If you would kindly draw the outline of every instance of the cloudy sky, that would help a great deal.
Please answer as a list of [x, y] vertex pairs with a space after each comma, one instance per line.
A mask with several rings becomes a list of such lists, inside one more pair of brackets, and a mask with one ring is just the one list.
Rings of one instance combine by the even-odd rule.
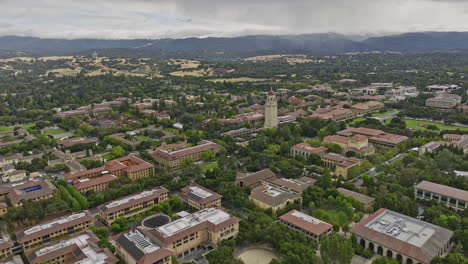
[[14, 35], [56, 38], [105, 38], [109, 39], [140, 38], [171, 38], [221, 36], [234, 36], [258, 34], [292, 34], [334, 32], [348, 34], [385, 34], [420, 31], [468, 31], [468, 0], [92, 0], [0, 0], [0, 35]]

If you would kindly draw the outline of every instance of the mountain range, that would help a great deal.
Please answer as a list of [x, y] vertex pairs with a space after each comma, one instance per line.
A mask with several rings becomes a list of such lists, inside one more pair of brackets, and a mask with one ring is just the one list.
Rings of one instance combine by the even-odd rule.
[[206, 38], [162, 39], [153, 40], [143, 39], [117, 40], [85, 39], [46, 39], [31, 37], [5, 36], [0, 38], [0, 50], [4, 53], [10, 53], [14, 51], [26, 52], [33, 56], [69, 55], [90, 53], [94, 50], [105, 51], [122, 49], [126, 55], [133, 54], [153, 54], [172, 52], [194, 52], [198, 51], [211, 52], [237, 52], [264, 53], [268, 51], [312, 54], [319, 55], [352, 52], [381, 51], [408, 52], [443, 52], [468, 50], [468, 32], [419, 32], [396, 35], [373, 37], [358, 41], [350, 36], [331, 33], [323, 34], [289, 35], [272, 36], [264, 35], [248, 36], [229, 38], [218, 38], [214, 37]]

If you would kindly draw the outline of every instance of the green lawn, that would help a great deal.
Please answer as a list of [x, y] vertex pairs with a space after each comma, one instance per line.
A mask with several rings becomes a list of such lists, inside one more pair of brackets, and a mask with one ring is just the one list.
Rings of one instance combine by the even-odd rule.
[[351, 221], [347, 215], [342, 211], [330, 209], [326, 209], [320, 208], [321, 209], [317, 209], [312, 212], [312, 215], [317, 218], [324, 221], [336, 226], [344, 226], [350, 223]]
[[217, 167], [218, 167], [218, 165], [216, 161], [212, 162], [209, 162], [201, 164], [200, 166], [204, 172], [209, 171]]
[[[463, 127], [451, 125], [447, 125], [439, 123], [427, 121], [414, 120], [404, 119], [405, 122], [407, 127], [412, 129], [423, 130], [428, 130], [424, 127], [420, 126], [417, 125], [432, 125], [436, 126], [441, 130], [455, 130], [459, 129], [464, 131], [468, 131], [468, 127]], [[391, 119], [386, 120], [386, 124], [390, 123]]]
[[102, 158], [104, 158], [106, 160], [111, 160], [113, 157], [111, 153], [107, 153], [103, 155], [102, 154]]
[[14, 128], [19, 127], [25, 129], [27, 129], [35, 125], [33, 124], [20, 124], [22, 125], [17, 125], [5, 127], [0, 127], [0, 132], [11, 131], [15, 130], [14, 129]]
[[397, 111], [395, 110], [391, 110], [381, 113], [376, 113], [372, 114], [372, 117], [379, 117], [389, 114], [394, 113]]
[[60, 128], [47, 128], [42, 130], [42, 133], [53, 136], [56, 135], [62, 134], [68, 132]]

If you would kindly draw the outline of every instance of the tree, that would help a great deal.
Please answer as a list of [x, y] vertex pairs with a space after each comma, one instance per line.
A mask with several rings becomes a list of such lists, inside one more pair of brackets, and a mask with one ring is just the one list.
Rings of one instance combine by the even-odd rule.
[[351, 240], [336, 233], [333, 233], [329, 236], [324, 238], [321, 243], [320, 250], [321, 255], [322, 259], [325, 264], [350, 264], [352, 258], [354, 254], [354, 251]]
[[120, 146], [114, 146], [116, 147], [112, 147], [110, 150], [111, 156], [112, 154], [112, 159], [115, 159], [121, 157], [125, 154], [126, 151]]

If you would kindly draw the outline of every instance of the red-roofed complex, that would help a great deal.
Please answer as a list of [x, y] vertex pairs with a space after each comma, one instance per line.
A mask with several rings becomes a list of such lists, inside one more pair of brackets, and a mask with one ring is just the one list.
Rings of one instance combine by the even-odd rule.
[[184, 203], [193, 208], [200, 210], [205, 208], [214, 207], [221, 207], [221, 200], [222, 196], [221, 195], [206, 188], [197, 184], [192, 184], [182, 188], [181, 191], [181, 197]]
[[368, 141], [368, 137], [361, 135], [355, 135], [350, 137], [346, 137], [337, 135], [329, 136], [324, 138], [323, 142], [324, 144], [333, 143], [339, 145], [343, 149], [343, 153], [352, 152], [365, 156], [367, 155], [371, 155], [375, 153], [375, 149]]
[[347, 136], [349, 137], [357, 134], [359, 135], [363, 135], [369, 138], [369, 142], [375, 145], [390, 147], [394, 147], [399, 144], [408, 140], [409, 138], [405, 136], [395, 134], [385, 133], [384, 131], [373, 129], [361, 127], [358, 128], [350, 127], [346, 129], [338, 132], [337, 133], [338, 135]]
[[113, 237], [116, 247], [116, 252], [122, 259], [125, 263], [132, 264], [172, 264], [171, 256], [174, 252], [164, 247], [158, 243], [158, 241], [144, 230], [135, 229], [119, 234]]
[[362, 220], [352, 229], [362, 247], [383, 256], [396, 259], [401, 263], [410, 264], [429, 264], [434, 257], [441, 256], [447, 252], [451, 245], [451, 240], [453, 236], [453, 231], [386, 209], [381, 208], [370, 216]]
[[211, 244], [218, 245], [225, 240], [235, 238], [239, 230], [239, 219], [218, 208], [206, 208], [178, 219], [165, 225], [148, 231], [154, 236], [166, 247], [174, 252], [177, 257], [182, 257], [190, 253], [199, 248], [206, 247]]
[[74, 181], [78, 179], [90, 179], [97, 178], [103, 176], [107, 174], [111, 174], [120, 177], [127, 177], [134, 180], [144, 177], [149, 177], [154, 175], [154, 165], [150, 163], [136, 157], [132, 155], [127, 156], [116, 159], [106, 162], [105, 166], [84, 171], [72, 173], [65, 174], [65, 180], [70, 181]]
[[117, 199], [104, 204], [98, 207], [100, 216], [104, 223], [108, 224], [110, 226], [117, 218], [122, 217], [130, 217], [138, 214], [150, 209], [155, 205], [168, 200], [168, 195], [169, 191], [162, 187], [158, 187], [153, 189], [134, 194]]
[[207, 151], [211, 151], [215, 154], [221, 151], [222, 147], [214, 142], [204, 140], [199, 142], [196, 146], [191, 147], [187, 147], [186, 144], [178, 146], [174, 148], [168, 149], [167, 147], [163, 146], [159, 148], [155, 151], [152, 154], [156, 161], [159, 166], [165, 167], [171, 170], [175, 170], [179, 169], [185, 160], [190, 159], [193, 161], [201, 161], [203, 152]]
[[88, 211], [85, 211], [80, 213], [76, 213], [58, 218], [38, 224], [16, 233], [17, 241], [18, 243], [22, 244], [25, 250], [34, 248], [42, 244], [47, 243], [57, 238], [89, 229], [94, 218]]
[[296, 155], [301, 155], [305, 157], [309, 157], [310, 155], [315, 154], [321, 156], [325, 155], [326, 154], [328, 149], [327, 148], [322, 146], [314, 148], [315, 147], [311, 147], [311, 145], [305, 142], [302, 142], [291, 147], [291, 155], [295, 156]]
[[281, 223], [285, 225], [293, 230], [304, 233], [307, 237], [315, 241], [315, 242], [319, 242], [323, 237], [330, 234], [334, 227], [330, 224], [303, 213], [296, 210], [293, 210], [279, 217]]
[[109, 183], [114, 180], [118, 179], [118, 177], [114, 175], [108, 174], [105, 175], [101, 177], [89, 179], [79, 179], [75, 180], [73, 184], [76, 189], [81, 193], [85, 193], [89, 191], [92, 191], [97, 193], [100, 192], [107, 190], [108, 186]]
[[49, 263], [69, 263], [92, 264], [115, 264], [119, 262], [118, 258], [114, 256], [110, 250], [106, 248], [102, 249], [98, 245], [99, 240], [93, 232], [85, 231], [73, 237], [59, 241], [50, 245], [48, 245], [36, 250], [27, 252], [25, 254], [28, 259], [30, 264]]
[[414, 187], [415, 191], [415, 199], [429, 200], [444, 204], [448, 207], [458, 211], [465, 211], [468, 207], [468, 191], [460, 189], [423, 180]]

